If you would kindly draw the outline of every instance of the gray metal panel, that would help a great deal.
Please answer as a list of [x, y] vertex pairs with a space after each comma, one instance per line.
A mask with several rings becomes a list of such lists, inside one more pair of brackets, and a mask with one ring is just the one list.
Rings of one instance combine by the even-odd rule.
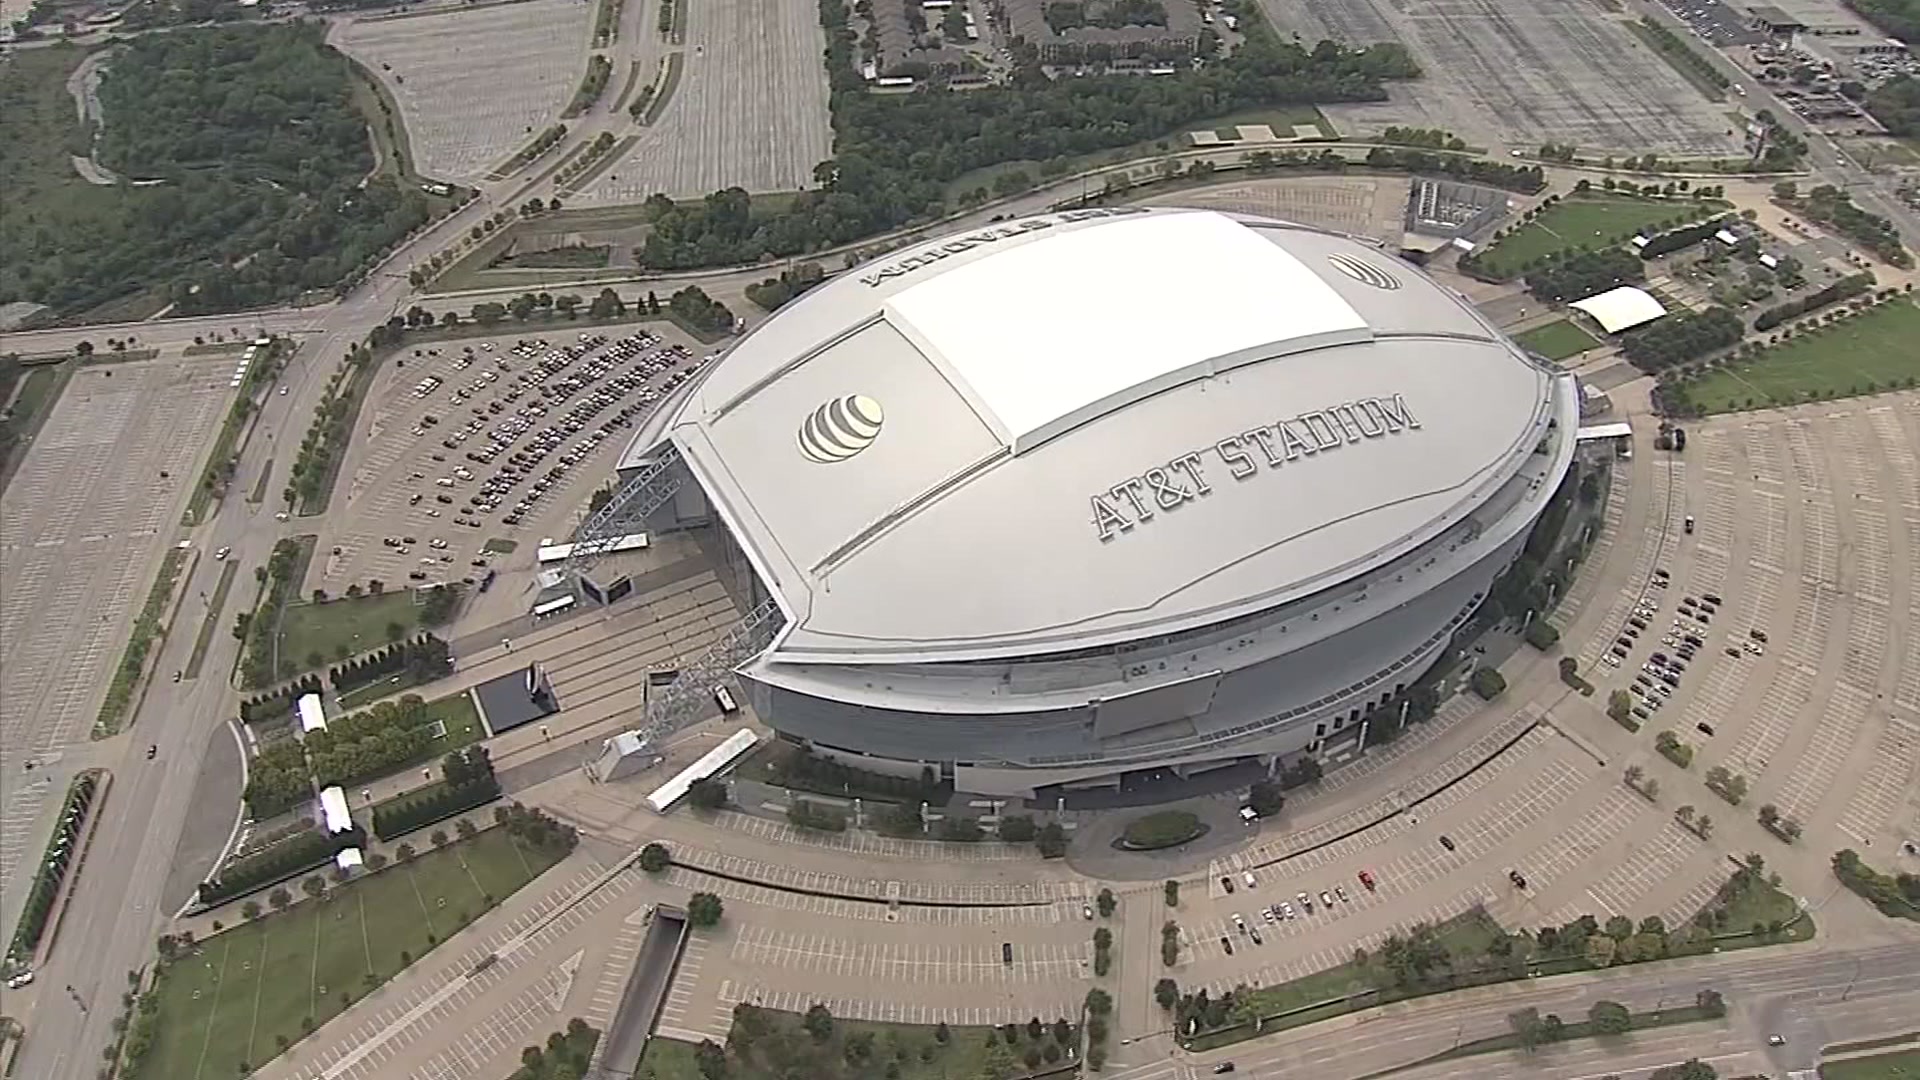
[[1199, 717], [1208, 712], [1222, 677], [1222, 672], [1215, 671], [1162, 685], [1095, 702], [1095, 734], [1102, 739], [1112, 738], [1159, 724]]

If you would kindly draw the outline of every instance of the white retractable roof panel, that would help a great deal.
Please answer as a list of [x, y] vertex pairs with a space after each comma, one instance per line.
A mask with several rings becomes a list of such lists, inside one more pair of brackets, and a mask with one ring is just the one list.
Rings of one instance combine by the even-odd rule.
[[1368, 335], [1367, 323], [1335, 290], [1288, 252], [1236, 220], [1217, 213], [1196, 211], [1120, 218], [1069, 230], [953, 268], [902, 291], [886, 303], [886, 318], [928, 356], [1017, 454], [1099, 415], [1161, 390], [1243, 362]]

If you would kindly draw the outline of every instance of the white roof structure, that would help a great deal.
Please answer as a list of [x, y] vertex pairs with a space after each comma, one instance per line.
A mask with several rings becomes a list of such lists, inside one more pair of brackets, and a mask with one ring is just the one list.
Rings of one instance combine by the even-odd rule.
[[1579, 441], [1628, 437], [1632, 437], [1632, 426], [1626, 422], [1614, 422], [1603, 424], [1580, 427], [1576, 435]]
[[316, 693], [310, 693], [299, 697], [296, 702], [296, 709], [303, 734], [327, 729], [327, 725], [320, 695]]
[[787, 616], [773, 655], [783, 663], [949, 662], [1073, 649], [1222, 622], [1320, 592], [1399, 558], [1452, 529], [1522, 470], [1574, 392], [1557, 371], [1528, 357], [1467, 303], [1416, 268], [1356, 239], [1286, 222], [1182, 208], [1104, 207], [1015, 220], [920, 243], [828, 281], [757, 326], [637, 431], [629, 462], [668, 443]]
[[320, 799], [326, 828], [329, 833], [337, 833], [347, 831], [354, 826], [344, 790], [337, 785], [321, 790]]
[[[914, 284], [884, 302], [885, 317], [929, 360], [1016, 455], [1084, 422], [1165, 389], [1269, 355], [1276, 341], [1302, 346], [1365, 338], [1366, 322], [1338, 293], [1290, 253], [1229, 217], [1210, 213], [1135, 217], [1006, 250], [993, 259], [976, 261]], [[1187, 316], [1178, 318], [1125, 317], [1133, 301]], [[1144, 262], [1176, 270], [1155, 276], [1150, 294], [1140, 295]], [[1104, 309], [1110, 317], [1093, 319], [1064, 316]]]
[[674, 776], [647, 797], [647, 805], [657, 813], [663, 813], [687, 794], [695, 782], [712, 778], [734, 765], [758, 743], [759, 735], [754, 729], [742, 728]]
[[360, 867], [364, 864], [363, 854], [359, 848], [345, 848], [337, 853], [334, 860], [337, 867], [343, 870], [352, 870]]
[[1571, 303], [1570, 307], [1588, 315], [1609, 335], [1642, 325], [1664, 316], [1667, 312], [1658, 300], [1644, 290], [1630, 286], [1623, 286]]

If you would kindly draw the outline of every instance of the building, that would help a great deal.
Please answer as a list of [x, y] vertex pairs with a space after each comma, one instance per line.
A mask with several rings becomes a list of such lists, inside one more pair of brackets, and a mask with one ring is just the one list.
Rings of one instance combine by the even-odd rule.
[[1194, 4], [1177, 0], [1005, 0], [1006, 17], [1013, 38], [1036, 49], [1041, 64], [1056, 65], [1183, 59], [1199, 53], [1202, 23]]
[[1433, 663], [1514, 557], [1571, 463], [1581, 401], [1574, 379], [1525, 354], [1458, 296], [1387, 253], [1347, 237], [1277, 221], [1192, 210], [1110, 207], [1011, 221], [908, 248], [823, 284], [751, 331], [650, 417], [623, 459], [641, 519], [607, 528], [702, 531], [739, 597], [773, 617], [778, 629], [734, 666], [750, 706], [781, 736], [875, 771], [911, 776], [928, 767], [966, 792], [1029, 796], [1233, 766], [1241, 776], [1341, 745]]
[[871, 29], [875, 74], [881, 78], [895, 79], [961, 75], [976, 66], [965, 50], [939, 41], [938, 26], [945, 13], [943, 8], [928, 7], [922, 0], [873, 0], [871, 7]]
[[1750, 9], [1750, 28], [1758, 31], [1777, 41], [1790, 41], [1795, 35], [1804, 33], [1809, 29], [1805, 22], [1775, 5], [1758, 5]]

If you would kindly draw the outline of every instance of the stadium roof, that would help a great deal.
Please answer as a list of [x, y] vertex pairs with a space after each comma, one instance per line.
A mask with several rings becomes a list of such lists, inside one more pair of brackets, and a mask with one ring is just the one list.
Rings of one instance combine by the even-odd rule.
[[1643, 290], [1629, 286], [1622, 286], [1570, 304], [1571, 308], [1582, 312], [1593, 318], [1607, 334], [1613, 334], [1647, 323], [1664, 316], [1667, 312], [1657, 299]]
[[1527, 358], [1457, 296], [1397, 260], [1353, 239], [1282, 223], [1199, 211], [1106, 208], [1010, 222], [912, 247], [824, 284], [753, 331], [641, 437], [672, 440], [790, 617], [777, 656], [820, 663], [966, 659], [1071, 649], [1211, 623], [1320, 591], [1408, 552], [1459, 522], [1519, 470], [1555, 415], [1556, 374]]

